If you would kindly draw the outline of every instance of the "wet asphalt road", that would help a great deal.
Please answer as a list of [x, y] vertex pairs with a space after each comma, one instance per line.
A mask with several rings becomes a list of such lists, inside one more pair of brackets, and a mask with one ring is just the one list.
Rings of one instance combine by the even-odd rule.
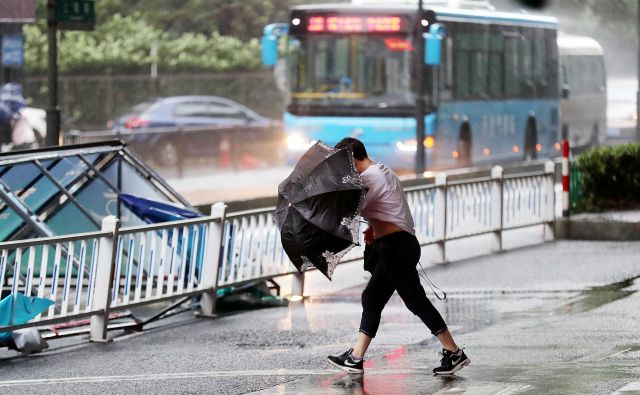
[[[640, 380], [640, 280], [633, 280], [640, 275], [640, 243], [560, 241], [516, 248], [519, 244], [504, 242], [513, 249], [496, 255], [467, 258], [470, 246], [450, 244], [451, 263], [426, 268], [431, 278], [450, 294], [446, 301], [435, 301], [459, 344], [465, 348], [473, 363], [453, 378], [434, 378], [429, 371], [438, 363], [438, 344], [418, 319], [409, 313], [396, 295], [384, 311], [380, 332], [369, 351], [364, 378], [331, 370], [325, 361], [326, 355], [345, 351], [355, 338], [361, 310], [360, 296], [365, 278], [358, 262], [339, 267], [335, 275], [343, 277], [342, 287], [325, 287], [310, 276], [308, 290], [311, 295], [306, 301], [283, 307], [228, 314], [214, 320], [198, 319], [188, 312], [155, 323], [142, 333], [130, 334], [117, 333], [112, 344], [90, 344], [79, 338], [52, 340], [49, 352], [23, 358], [12, 351], [0, 350], [0, 394], [128, 394], [155, 393], [198, 394], [202, 393], [231, 394], [257, 393], [274, 394], [513, 394], [518, 393], [609, 394]], [[479, 240], [475, 249], [485, 244]]]

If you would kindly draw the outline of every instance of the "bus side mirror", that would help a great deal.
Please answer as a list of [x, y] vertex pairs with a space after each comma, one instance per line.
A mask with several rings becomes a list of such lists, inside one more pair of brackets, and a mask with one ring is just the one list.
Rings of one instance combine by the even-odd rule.
[[565, 84], [562, 86], [561, 93], [561, 98], [564, 99], [568, 99], [570, 95], [570, 89], [569, 85]]
[[278, 57], [278, 39], [273, 35], [266, 35], [261, 38], [261, 52], [262, 64], [266, 66], [273, 66], [277, 63]]
[[430, 26], [429, 32], [424, 34], [425, 46], [425, 54], [424, 63], [428, 65], [441, 65], [441, 51], [442, 41], [445, 35], [445, 28], [441, 24], [435, 23]]
[[275, 66], [278, 60], [278, 38], [288, 33], [288, 25], [281, 23], [275, 23], [265, 26], [261, 40], [261, 56], [263, 65], [268, 66]]

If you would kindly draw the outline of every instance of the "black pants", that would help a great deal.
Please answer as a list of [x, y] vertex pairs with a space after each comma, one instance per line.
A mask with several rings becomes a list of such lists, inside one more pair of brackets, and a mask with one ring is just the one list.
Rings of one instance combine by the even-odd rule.
[[441, 315], [428, 299], [420, 282], [416, 266], [419, 261], [421, 250], [416, 237], [407, 232], [396, 232], [374, 241], [373, 250], [368, 252], [365, 264], [373, 274], [362, 294], [363, 313], [361, 318], [360, 331], [373, 338], [376, 334], [379, 326], [383, 308], [396, 290], [409, 310], [421, 319], [434, 335], [448, 329]]

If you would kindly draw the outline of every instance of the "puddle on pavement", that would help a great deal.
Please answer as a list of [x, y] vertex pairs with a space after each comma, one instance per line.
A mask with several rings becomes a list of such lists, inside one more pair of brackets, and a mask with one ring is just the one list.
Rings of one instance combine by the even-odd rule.
[[[592, 287], [582, 291], [531, 291], [513, 292], [479, 291], [450, 293], [445, 301], [436, 301], [430, 298], [449, 326], [458, 326], [465, 332], [475, 331], [508, 319], [552, 314], [557, 315], [567, 315], [585, 312], [625, 298], [636, 292], [640, 283], [634, 278], [607, 285]], [[337, 294], [317, 296], [311, 299], [307, 303], [360, 303], [361, 288], [353, 288]], [[383, 321], [398, 323], [409, 323], [417, 319], [410, 312], [401, 310], [392, 311], [388, 307], [383, 314]], [[403, 303], [398, 295], [394, 294], [387, 306], [402, 306]]]
[[634, 285], [635, 279], [629, 279], [604, 286], [596, 286], [580, 292], [570, 302], [559, 307], [553, 310], [553, 314], [573, 314], [580, 313], [595, 309], [629, 296], [637, 291], [628, 289]]

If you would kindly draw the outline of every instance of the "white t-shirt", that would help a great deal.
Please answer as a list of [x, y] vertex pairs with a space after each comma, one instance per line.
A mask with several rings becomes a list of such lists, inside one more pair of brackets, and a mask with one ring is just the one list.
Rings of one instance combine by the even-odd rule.
[[399, 180], [394, 172], [380, 163], [378, 163], [367, 168], [361, 175], [361, 177], [368, 188], [361, 214], [366, 220], [374, 219], [395, 224], [403, 230], [408, 232], [413, 235], [415, 234], [413, 219], [403, 190]]

